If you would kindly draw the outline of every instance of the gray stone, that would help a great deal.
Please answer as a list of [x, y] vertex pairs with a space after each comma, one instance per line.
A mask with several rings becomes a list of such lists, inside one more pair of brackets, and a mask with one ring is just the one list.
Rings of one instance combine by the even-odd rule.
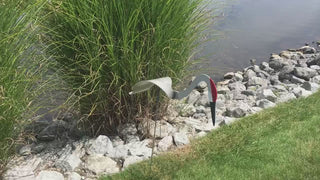
[[226, 112], [227, 116], [238, 118], [242, 117], [246, 115], [246, 112], [243, 108], [239, 107], [228, 107]]
[[271, 89], [264, 89], [260, 91], [257, 93], [257, 96], [258, 100], [262, 99], [266, 99], [272, 102], [275, 102], [277, 98], [277, 97], [273, 92]]
[[87, 153], [90, 154], [112, 154], [113, 152], [113, 146], [111, 141], [108, 137], [104, 135], [100, 135], [94, 140], [93, 140], [87, 149]]
[[242, 79], [244, 79], [242, 75], [238, 73], [235, 73], [234, 76], [235, 81], [240, 81], [240, 82], [244, 80]]
[[181, 109], [180, 114], [181, 116], [185, 117], [189, 117], [196, 113], [196, 108], [192, 105], [189, 105], [185, 106], [185, 107]]
[[235, 90], [231, 91], [233, 98], [231, 99], [236, 100], [242, 100], [246, 99], [246, 95], [242, 94], [241, 91], [240, 91]]
[[318, 73], [319, 75], [320, 71], [320, 66], [316, 65], [311, 65], [310, 68], [316, 70]]
[[119, 167], [118, 169], [117, 163], [108, 157], [104, 156], [100, 154], [96, 154], [92, 155], [89, 155], [86, 159], [86, 165], [89, 170], [98, 175], [107, 174], [112, 174], [120, 172], [119, 171]]
[[64, 180], [64, 176], [60, 173], [56, 171], [50, 171], [44, 170], [46, 171], [41, 171], [36, 178], [36, 180]]
[[283, 85], [274, 85], [273, 87], [272, 85], [272, 90], [273, 88], [275, 92], [287, 92], [287, 90], [285, 86]]
[[[125, 145], [119, 145], [115, 147], [113, 153], [108, 155], [108, 157], [116, 159], [123, 159], [127, 157], [128, 156], [128, 152], [129, 148]], [[139, 142], [140, 141], [135, 141], [135, 142]], [[130, 142], [133, 143], [134, 143], [134, 142]]]
[[80, 165], [82, 161], [81, 160], [77, 154], [73, 153], [73, 154], [66, 155], [58, 159], [60, 160], [56, 161], [55, 166], [56, 167], [64, 171], [72, 171]]
[[293, 83], [299, 84], [303, 84], [305, 81], [306, 80], [297, 77], [293, 75], [292, 74], [290, 81]]
[[226, 94], [230, 92], [230, 89], [226, 86], [218, 86], [217, 89], [217, 93], [220, 94]]
[[294, 88], [291, 90], [295, 95], [297, 98], [302, 97], [306, 97], [312, 94], [312, 92], [310, 91], [308, 91], [301, 87], [298, 87]]
[[319, 85], [315, 83], [306, 81], [306, 83], [305, 81], [301, 87], [309, 91], [314, 92], [315, 92], [319, 89]]
[[187, 99], [187, 103], [189, 104], [193, 104], [199, 99], [201, 95], [199, 91], [195, 90], [192, 90]]
[[287, 59], [291, 59], [292, 55], [291, 56], [291, 52], [287, 51], [283, 51], [281, 52], [280, 52], [279, 56]]
[[252, 69], [248, 69], [244, 74], [243, 78], [244, 76], [244, 81], [247, 81], [252, 78], [256, 76], [256, 74]]
[[269, 108], [275, 106], [276, 104], [266, 99], [261, 99], [263, 100], [258, 100], [256, 103], [257, 106], [261, 108]]
[[196, 113], [205, 113], [205, 109], [207, 109], [203, 106], [197, 106], [196, 109]]
[[234, 77], [234, 73], [233, 72], [229, 72], [224, 75], [224, 79], [232, 79]]
[[314, 76], [313, 79], [312, 77], [310, 81], [315, 83], [320, 84], [320, 75], [316, 75], [318, 76]]
[[72, 173], [68, 175], [67, 180], [81, 180], [81, 176], [77, 173], [76, 172], [72, 172]]
[[135, 123], [124, 123], [126, 124], [118, 125], [120, 126], [116, 129], [118, 129], [118, 133], [122, 136], [124, 137], [128, 135], [135, 135], [137, 134], [137, 130], [136, 125]]
[[142, 133], [147, 136], [152, 137], [155, 135], [156, 138], [162, 138], [167, 136], [171, 134], [175, 131], [173, 126], [167, 122], [162, 120], [160, 121], [159, 121], [148, 120], [142, 123], [141, 124], [140, 128], [139, 128]]
[[253, 77], [250, 79], [249, 80], [247, 84], [247, 86], [254, 86], [258, 85], [263, 87], [267, 87], [268, 86], [268, 82], [270, 82], [266, 79], [263, 79], [259, 77]]
[[185, 145], [190, 143], [190, 142], [187, 135], [186, 134], [181, 132], [176, 132], [178, 133], [174, 133], [173, 138], [176, 146], [180, 146]]
[[277, 99], [277, 103], [287, 102], [288, 101], [294, 99], [296, 99], [296, 95], [295, 97], [294, 93], [285, 92], [281, 92], [281, 94], [280, 92]]
[[242, 91], [241, 93], [247, 96], [255, 96], [256, 94], [256, 92], [251, 90], [244, 90], [246, 91]]
[[123, 145], [124, 143], [124, 141], [118, 136], [110, 136], [109, 138], [111, 141], [113, 145], [113, 147], [120, 146], [118, 145]]
[[246, 86], [244, 85], [240, 82], [235, 82], [228, 85], [228, 86], [230, 90], [242, 91], [246, 90]]
[[29, 144], [24, 146], [19, 150], [19, 154], [22, 156], [27, 156], [31, 154], [32, 150], [32, 145]]
[[158, 146], [158, 150], [161, 151], [167, 151], [173, 144], [173, 138], [172, 136], [169, 136], [165, 137], [159, 141]]
[[298, 59], [297, 64], [296, 66], [299, 67], [308, 67], [307, 62], [306, 60], [299, 60]]
[[274, 54], [272, 54], [270, 58], [269, 65], [272, 68], [277, 71], [281, 70], [284, 66], [291, 65], [291, 62], [290, 64], [289, 60], [283, 58], [278, 55]]
[[138, 142], [134, 142], [126, 144], [126, 146], [128, 150], [128, 154], [130, 155], [142, 157], [151, 157], [152, 151], [152, 150], [153, 149], [149, 148], [152, 143], [152, 140], [150, 139], [145, 139], [145, 140]]
[[11, 163], [11, 161], [7, 166], [7, 170], [3, 175], [3, 179], [8, 180], [15, 180], [19, 179], [24, 180], [31, 180], [35, 179], [35, 173], [34, 173], [43, 161], [42, 159], [37, 157], [33, 157], [33, 158], [25, 160], [22, 158], [21, 158], [16, 162]]
[[123, 168], [127, 168], [129, 165], [134, 164], [140, 162], [144, 160], [144, 158], [136, 156], [128, 156], [130, 157], [126, 158], [123, 164]]
[[136, 142], [140, 141], [140, 139], [138, 135], [127, 135], [124, 140], [125, 140], [125, 143]]
[[200, 97], [194, 104], [197, 106], [209, 106], [209, 102], [208, 93], [207, 91], [203, 93]]
[[196, 88], [200, 90], [203, 90], [207, 88], [207, 83], [203, 81], [201, 81], [197, 86]]
[[313, 69], [300, 67], [295, 67], [297, 68], [294, 68], [293, 74], [298, 77], [303, 79], [309, 81], [309, 79], [317, 75], [317, 71]]
[[308, 46], [304, 46], [298, 49], [298, 50], [302, 52], [304, 54], [312, 54], [316, 53], [316, 49], [312, 47]]

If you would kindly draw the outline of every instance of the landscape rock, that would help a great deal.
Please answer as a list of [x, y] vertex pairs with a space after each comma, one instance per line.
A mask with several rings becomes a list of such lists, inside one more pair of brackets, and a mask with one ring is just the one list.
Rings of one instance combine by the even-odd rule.
[[180, 146], [185, 145], [190, 143], [190, 142], [187, 135], [186, 134], [181, 132], [176, 132], [178, 133], [174, 133], [173, 138], [176, 146]]
[[23, 156], [27, 156], [31, 154], [32, 150], [32, 145], [28, 144], [29, 145], [26, 145], [21, 148], [20, 147], [19, 154]]
[[130, 155], [142, 157], [147, 157], [145, 158], [151, 157], [152, 151], [151, 147], [152, 141], [151, 139], [145, 139], [145, 140], [138, 142], [134, 142], [126, 144], [126, 146], [128, 150], [128, 154]]
[[276, 104], [266, 99], [261, 99], [263, 100], [258, 100], [256, 104], [258, 107], [263, 108], [267, 108], [274, 107]]
[[123, 164], [123, 168], [127, 168], [129, 165], [140, 162], [144, 160], [144, 158], [136, 156], [128, 156], [130, 157], [126, 158]]
[[238, 91], [242, 91], [246, 90], [246, 86], [244, 85], [240, 82], [235, 82], [228, 85], [228, 86], [231, 91], [234, 90]]
[[298, 50], [302, 52], [304, 54], [312, 54], [316, 53], [316, 49], [312, 47], [308, 46], [304, 46], [298, 49]]
[[187, 105], [181, 109], [180, 114], [182, 117], [189, 117], [196, 113], [196, 108], [192, 105]]
[[234, 72], [229, 72], [224, 75], [224, 79], [232, 79], [234, 76], [235, 75]]
[[56, 171], [41, 171], [36, 178], [36, 180], [64, 180], [64, 176], [60, 173]]
[[14, 180], [18, 179], [27, 180], [35, 179], [35, 172], [42, 162], [42, 159], [37, 157], [32, 157], [34, 158], [24, 160], [24, 158], [20, 158], [19, 160], [21, 161], [17, 161], [18, 163], [13, 162], [9, 163], [7, 167], [9, 169], [4, 173], [3, 178], [6, 180]]
[[67, 180], [81, 180], [81, 176], [77, 173], [75, 172], [71, 172], [73, 173], [69, 174]]
[[248, 69], [244, 74], [243, 78], [244, 76], [244, 81], [247, 81], [252, 78], [256, 76], [256, 74], [252, 69]]
[[167, 151], [173, 144], [173, 138], [172, 136], [169, 136], [165, 137], [159, 141], [158, 146], [158, 150], [161, 151]]
[[299, 84], [303, 84], [305, 81], [306, 80], [297, 77], [293, 75], [292, 74], [290, 81], [293, 83]]
[[167, 136], [171, 134], [175, 131], [174, 127], [169, 123], [165, 121], [161, 120], [161, 121], [148, 120], [142, 123], [141, 122], [140, 128], [139, 128], [141, 132], [145, 135], [149, 137], [153, 137], [155, 135], [156, 138], [162, 138]]
[[117, 165], [117, 163], [108, 157], [104, 156], [100, 154], [93, 154], [95, 155], [90, 155], [86, 158], [87, 168], [91, 171], [97, 175], [108, 174], [112, 174], [117, 173], [119, 172], [119, 168]]
[[230, 89], [226, 86], [218, 86], [217, 89], [217, 93], [220, 94], [226, 94], [230, 92]]
[[282, 92], [280, 93], [279, 94], [277, 99], [277, 103], [287, 102], [288, 101], [294, 99], [296, 99], [296, 95], [295, 97], [294, 93]]
[[275, 102], [277, 98], [277, 97], [273, 92], [271, 89], [264, 89], [260, 91], [259, 91], [257, 95], [258, 100], [262, 99], [266, 99], [272, 102]]
[[320, 75], [318, 75], [316, 76], [312, 78], [311, 78], [310, 82], [314, 82], [315, 83], [320, 84]]
[[317, 71], [316, 70], [305, 67], [295, 67], [293, 73], [294, 75], [307, 81], [309, 81], [309, 79], [317, 75]]
[[135, 123], [126, 123], [122, 125], [121, 125], [116, 129], [118, 129], [118, 133], [122, 136], [124, 137], [128, 135], [135, 135], [137, 134], [137, 130], [136, 125]]
[[247, 84], [247, 86], [254, 86], [258, 85], [263, 87], [267, 87], [268, 85], [268, 80], [258, 77], [253, 77], [250, 79], [249, 80]]
[[293, 92], [297, 98], [302, 97], [306, 97], [312, 94], [312, 92], [310, 91], [308, 91], [301, 87], [295, 87], [297, 88], [293, 88], [291, 92]]
[[189, 104], [193, 104], [199, 99], [201, 95], [199, 91], [195, 90], [192, 90], [187, 99], [187, 103]]
[[306, 83], [305, 81], [301, 87], [309, 91], [315, 92], [319, 89], [319, 85], [315, 83], [306, 81]]
[[100, 135], [94, 140], [93, 140], [87, 149], [87, 153], [90, 154], [102, 154], [100, 155], [108, 154], [112, 154], [113, 152], [113, 146], [111, 141], [108, 137], [104, 135]]

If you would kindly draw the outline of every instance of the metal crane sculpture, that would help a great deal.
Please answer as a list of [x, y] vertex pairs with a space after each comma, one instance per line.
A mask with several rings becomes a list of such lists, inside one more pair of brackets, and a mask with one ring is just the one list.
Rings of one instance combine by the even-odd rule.
[[172, 89], [172, 81], [170, 77], [159, 78], [157, 79], [147, 80], [141, 81], [135, 84], [132, 88], [132, 92], [129, 93], [130, 95], [146, 91], [148, 90], [155, 85], [159, 87], [162, 91], [164, 91], [167, 96], [172, 99], [177, 99], [179, 100], [189, 95], [193, 89], [195, 89], [198, 84], [203, 81], [207, 83], [208, 89], [208, 95], [211, 109], [212, 121], [214, 127], [215, 125], [215, 114], [217, 95], [217, 90], [214, 81], [208, 75], [204, 74], [203, 74], [196, 77], [187, 88], [180, 92], [176, 91]]

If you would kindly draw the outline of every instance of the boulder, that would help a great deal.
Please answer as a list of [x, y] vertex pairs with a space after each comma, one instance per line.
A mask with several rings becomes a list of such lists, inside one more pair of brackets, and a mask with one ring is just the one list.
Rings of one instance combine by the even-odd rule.
[[255, 96], [256, 94], [256, 92], [252, 90], [244, 90], [246, 91], [242, 91], [241, 93], [247, 96]]
[[269, 66], [273, 69], [277, 71], [281, 70], [284, 66], [286, 66], [291, 65], [290, 61], [287, 59], [285, 59], [279, 56], [280, 55], [272, 54], [269, 61]]
[[208, 107], [209, 105], [209, 101], [208, 92], [206, 91], [207, 92], [203, 92], [200, 97], [194, 104], [197, 106], [203, 106]]
[[217, 93], [220, 94], [226, 94], [230, 92], [230, 89], [226, 86], [218, 86], [217, 89]]
[[298, 84], [302, 84], [306, 81], [305, 80], [297, 77], [293, 75], [292, 74], [290, 81], [293, 83]]
[[64, 180], [64, 176], [60, 173], [56, 171], [51, 171], [43, 170], [45, 171], [41, 171], [35, 179], [36, 180]]
[[22, 161], [18, 161], [14, 163], [15, 164], [9, 163], [7, 166], [7, 170], [3, 175], [3, 179], [8, 180], [14, 180], [18, 179], [27, 180], [35, 179], [35, 173], [34, 173], [43, 161], [41, 158], [33, 156], [35, 157], [28, 159], [19, 159]]
[[256, 76], [256, 74], [252, 69], [248, 69], [244, 74], [243, 78], [244, 76], [244, 81], [247, 81], [252, 78]]
[[304, 46], [298, 49], [298, 50], [302, 52], [304, 54], [312, 54], [316, 53], [316, 49], [312, 47], [308, 46]]
[[308, 91], [301, 87], [296, 87], [292, 89], [291, 92], [294, 93], [297, 98], [302, 97], [306, 97], [312, 94], [312, 92], [310, 91]]
[[156, 138], [162, 138], [167, 136], [171, 134], [175, 131], [174, 127], [169, 123], [165, 121], [161, 120], [162, 121], [147, 120], [139, 125], [139, 130], [145, 135], [149, 137], [153, 137], [155, 135]]
[[246, 90], [246, 86], [244, 85], [240, 82], [235, 82], [228, 85], [228, 86], [230, 90], [242, 91]]
[[309, 79], [317, 75], [317, 71], [316, 70], [305, 67], [295, 67], [293, 73], [293, 74], [299, 78], [309, 81]]
[[67, 180], [81, 180], [82, 178], [78, 173], [74, 172], [73, 172], [68, 175]]
[[312, 77], [310, 81], [315, 83], [320, 84], [320, 75], [316, 75], [318, 76], [314, 76], [313, 79]]
[[196, 113], [196, 108], [192, 105], [187, 105], [183, 107], [180, 111], [180, 115], [184, 117], [189, 117]]
[[288, 101], [294, 99], [296, 99], [296, 95], [295, 97], [294, 93], [282, 92], [280, 93], [279, 94], [277, 99], [277, 103], [287, 102]]
[[277, 98], [277, 97], [273, 92], [271, 89], [264, 89], [260, 91], [257, 93], [257, 98], [258, 100], [262, 99], [266, 99], [272, 102], [275, 102]]
[[174, 133], [173, 137], [175, 145], [178, 146], [180, 146], [185, 145], [190, 143], [190, 142], [187, 135], [185, 134], [187, 133], [180, 132], [176, 132], [178, 133]]
[[165, 137], [159, 141], [158, 146], [158, 150], [161, 151], [167, 151], [173, 144], [173, 138], [172, 136], [169, 136]]
[[306, 82], [305, 81], [301, 87], [307, 90], [312, 92], [316, 92], [319, 88], [319, 85], [316, 83], [311, 82], [307, 81]]
[[89, 155], [86, 159], [86, 167], [91, 171], [97, 175], [108, 174], [112, 174], [117, 173], [119, 172], [119, 168], [117, 165], [117, 163], [108, 157], [104, 156], [100, 154], [96, 154], [92, 155]]
[[127, 157], [124, 161], [123, 166], [123, 168], [127, 168], [129, 165], [133, 164], [138, 163], [144, 160], [146, 158], [135, 156], [131, 156]]
[[151, 147], [152, 141], [151, 139], [144, 139], [144, 140], [139, 142], [135, 142], [129, 143], [125, 145], [128, 150], [128, 154], [133, 156], [146, 157], [146, 158], [151, 157], [152, 151]]
[[189, 104], [193, 104], [199, 99], [201, 95], [199, 91], [195, 90], [192, 90], [187, 99], [187, 103]]
[[254, 86], [258, 85], [263, 87], [267, 87], [268, 86], [268, 82], [270, 82], [266, 79], [265, 79], [258, 77], [253, 77], [250, 79], [249, 80], [247, 84], [247, 86]]
[[257, 106], [261, 108], [269, 108], [275, 106], [276, 104], [266, 99], [260, 99], [262, 100], [258, 100], [256, 103]]
[[235, 74], [233, 72], [229, 72], [224, 75], [224, 79], [232, 79], [233, 78]]
[[113, 152], [113, 146], [112, 142], [108, 137], [104, 135], [101, 135], [96, 138], [96, 139], [89, 142], [86, 152], [89, 154], [102, 154], [100, 155], [108, 154], [112, 154]]

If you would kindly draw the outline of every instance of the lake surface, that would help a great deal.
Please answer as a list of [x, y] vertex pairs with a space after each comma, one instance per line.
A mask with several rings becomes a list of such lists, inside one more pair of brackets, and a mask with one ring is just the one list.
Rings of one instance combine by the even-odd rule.
[[[196, 69], [202, 69], [194, 74], [206, 73], [210, 75], [216, 80], [221, 79], [222, 75], [227, 72], [240, 70], [249, 65], [249, 60], [253, 58], [257, 60], [257, 64], [268, 60], [271, 53], [278, 53], [289, 48], [298, 48], [302, 46], [306, 43], [312, 44], [312, 41], [320, 41], [320, 0], [235, 0], [231, 1], [225, 0], [211, 0], [214, 1], [227, 2], [222, 10], [220, 3], [220, 16], [210, 28], [218, 31], [210, 34], [214, 35], [219, 34], [219, 39], [212, 42], [205, 43], [203, 49], [202, 54], [207, 60], [196, 67]], [[212, 8], [218, 6], [213, 3]]]

